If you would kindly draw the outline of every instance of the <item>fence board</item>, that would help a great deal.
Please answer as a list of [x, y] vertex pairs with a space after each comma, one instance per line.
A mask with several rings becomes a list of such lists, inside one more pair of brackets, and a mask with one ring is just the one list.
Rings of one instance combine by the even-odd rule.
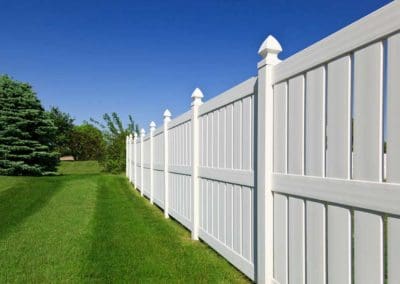
[[333, 284], [351, 284], [351, 219], [350, 210], [337, 206], [327, 205], [327, 224], [328, 228], [327, 231], [328, 237], [327, 235], [328, 269], [328, 283]]
[[295, 174], [303, 174], [303, 168], [304, 163], [303, 159], [304, 149], [304, 133], [303, 129], [304, 125], [304, 111], [303, 113], [304, 105], [304, 76], [302, 75], [289, 80], [288, 101], [288, 169], [288, 173]]
[[288, 205], [287, 196], [279, 194], [274, 194], [274, 278], [281, 284], [288, 284]]
[[289, 264], [289, 283], [294, 284], [305, 284], [305, 233], [304, 202], [302, 199], [291, 197], [289, 197]]
[[306, 244], [307, 252], [306, 250], [307, 276], [307, 283], [326, 283], [326, 246], [325, 239], [326, 241], [325, 214], [325, 205], [319, 202], [307, 201], [306, 204]]
[[325, 168], [324, 160], [325, 156], [325, 146], [324, 142], [325, 140], [325, 111], [324, 107], [325, 99], [325, 67], [323, 66], [312, 70], [306, 73], [306, 83], [305, 106], [305, 175], [321, 176], [324, 174]]
[[274, 86], [274, 150], [274, 154], [273, 158], [274, 164], [274, 172], [286, 173], [287, 169], [287, 161], [286, 157], [287, 151], [287, 91], [287, 84], [288, 83], [284, 82]]

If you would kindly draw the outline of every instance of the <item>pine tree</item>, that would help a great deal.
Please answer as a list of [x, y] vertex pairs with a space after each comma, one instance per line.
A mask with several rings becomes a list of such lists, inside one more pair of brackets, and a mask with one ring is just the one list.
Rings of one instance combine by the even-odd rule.
[[54, 151], [55, 133], [56, 129], [43, 108], [39, 100], [29, 84], [16, 81], [5, 75], [0, 76], [0, 175], [45, 175], [55, 172], [58, 161], [58, 153]]

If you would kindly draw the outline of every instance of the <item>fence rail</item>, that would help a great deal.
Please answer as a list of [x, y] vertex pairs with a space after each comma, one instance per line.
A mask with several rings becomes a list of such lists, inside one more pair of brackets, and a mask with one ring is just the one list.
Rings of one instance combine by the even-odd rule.
[[250, 278], [262, 283], [354, 283], [400, 283], [400, 133], [400, 31], [400, 1], [395, 1], [347, 27], [281, 62], [278, 58], [281, 48], [275, 38], [269, 36], [260, 47], [259, 53], [263, 59], [258, 63], [258, 75], [202, 104], [202, 93], [197, 88], [192, 95], [192, 109], [172, 121], [170, 111], [164, 112], [164, 125], [156, 130], [153, 122], [146, 137], [144, 130], [127, 138], [127, 176], [140, 192], [163, 209], [166, 217], [172, 216], [191, 231], [193, 239], [201, 238]]

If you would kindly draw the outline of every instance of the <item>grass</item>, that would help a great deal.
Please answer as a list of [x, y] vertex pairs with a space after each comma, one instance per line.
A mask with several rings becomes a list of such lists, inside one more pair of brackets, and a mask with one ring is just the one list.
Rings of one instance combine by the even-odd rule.
[[101, 173], [96, 162], [63, 162], [60, 168], [61, 176], [45, 177], [0, 177], [0, 283], [11, 282], [143, 282], [151, 283], [166, 282], [248, 282], [248, 279], [235, 269], [225, 260], [203, 243], [190, 240], [190, 233], [173, 221], [164, 219], [161, 211], [139, 196], [122, 175], [110, 175]]

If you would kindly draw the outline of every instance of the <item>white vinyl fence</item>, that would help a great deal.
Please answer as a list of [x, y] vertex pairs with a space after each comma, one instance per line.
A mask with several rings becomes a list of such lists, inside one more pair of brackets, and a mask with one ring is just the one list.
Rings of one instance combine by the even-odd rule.
[[400, 283], [400, 31], [400, 1], [395, 1], [334, 34], [281, 62], [277, 56], [281, 50], [280, 44], [270, 35], [258, 50], [263, 59], [258, 63], [258, 76], [249, 79], [203, 104], [202, 93], [197, 88], [193, 93], [192, 109], [171, 121], [168, 109], [164, 114], [164, 126], [157, 129], [151, 123], [150, 134], [127, 138], [127, 175], [139, 191], [164, 210], [166, 217], [172, 216], [191, 231], [193, 239], [202, 239], [253, 280], [262, 283], [355, 283], [359, 284]]

